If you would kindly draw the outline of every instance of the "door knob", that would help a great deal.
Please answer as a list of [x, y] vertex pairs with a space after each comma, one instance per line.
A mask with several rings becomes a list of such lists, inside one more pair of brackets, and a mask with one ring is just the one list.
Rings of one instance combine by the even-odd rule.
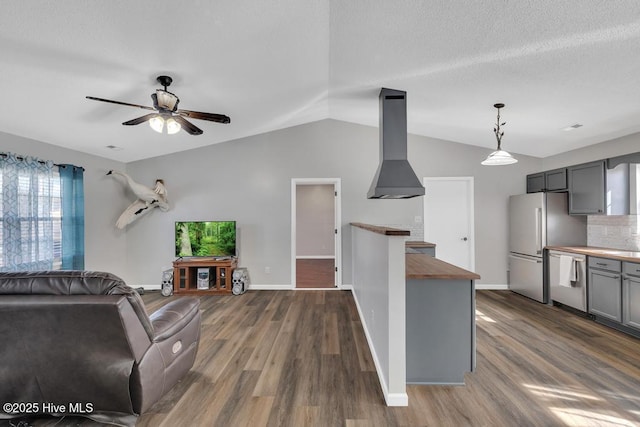
[[460, 240], [466, 241], [469, 239], [466, 237], [464, 237]]

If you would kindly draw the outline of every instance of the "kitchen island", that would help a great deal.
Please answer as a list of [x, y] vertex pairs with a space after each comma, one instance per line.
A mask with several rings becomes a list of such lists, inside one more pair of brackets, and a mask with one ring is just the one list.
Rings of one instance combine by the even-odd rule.
[[407, 384], [464, 384], [464, 373], [475, 370], [475, 291], [474, 282], [481, 276], [425, 254], [406, 253], [405, 257], [406, 263], [406, 304]]
[[406, 384], [460, 384], [464, 382], [464, 374], [475, 369], [475, 297], [474, 280], [479, 279], [479, 275], [459, 268], [426, 254], [406, 250], [412, 246], [405, 243], [410, 233], [406, 230], [358, 223], [352, 223], [353, 246], [353, 294], [388, 406], [404, 406], [408, 404], [406, 396]]

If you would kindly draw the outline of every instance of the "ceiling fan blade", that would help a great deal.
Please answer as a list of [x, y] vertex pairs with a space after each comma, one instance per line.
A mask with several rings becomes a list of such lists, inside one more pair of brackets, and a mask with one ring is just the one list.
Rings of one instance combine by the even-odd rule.
[[205, 120], [219, 123], [226, 124], [230, 123], [230, 119], [228, 116], [221, 114], [207, 113], [187, 110], [179, 109], [176, 113], [180, 115], [186, 117], [193, 119]]
[[151, 113], [146, 115], [121, 123], [124, 125], [137, 125], [145, 122], [148, 121], [159, 114], [156, 113]]
[[181, 126], [183, 130], [192, 135], [200, 135], [204, 132], [203, 131], [184, 118], [178, 115], [174, 115], [173, 117]]
[[87, 99], [104, 102], [111, 103], [119, 105], [123, 105], [127, 106], [136, 107], [149, 110], [156, 110], [152, 107], [150, 107], [136, 104], [128, 103], [100, 98], [96, 97], [86, 96]]

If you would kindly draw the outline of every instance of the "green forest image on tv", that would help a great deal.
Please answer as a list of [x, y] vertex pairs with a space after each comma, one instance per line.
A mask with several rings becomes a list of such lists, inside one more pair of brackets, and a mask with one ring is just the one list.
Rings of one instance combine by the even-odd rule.
[[176, 222], [175, 226], [176, 246], [176, 256], [183, 257], [188, 257], [195, 256], [199, 257], [208, 256], [235, 256], [236, 234], [235, 221], [212, 221], [210, 222]]

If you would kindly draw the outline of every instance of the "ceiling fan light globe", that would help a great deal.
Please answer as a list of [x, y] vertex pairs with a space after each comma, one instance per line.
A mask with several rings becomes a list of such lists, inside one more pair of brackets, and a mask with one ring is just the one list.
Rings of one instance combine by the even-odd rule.
[[171, 135], [171, 134], [175, 134], [179, 132], [181, 129], [181, 125], [175, 119], [171, 118], [170, 118], [166, 120], [167, 133]]
[[160, 116], [156, 116], [149, 120], [149, 124], [151, 128], [155, 131], [159, 133], [163, 133], [164, 123], [164, 119]]
[[485, 160], [481, 162], [482, 165], [491, 166], [496, 166], [513, 164], [518, 162], [518, 160], [514, 158], [511, 154], [503, 150], [497, 150], [488, 155], [488, 156]]

